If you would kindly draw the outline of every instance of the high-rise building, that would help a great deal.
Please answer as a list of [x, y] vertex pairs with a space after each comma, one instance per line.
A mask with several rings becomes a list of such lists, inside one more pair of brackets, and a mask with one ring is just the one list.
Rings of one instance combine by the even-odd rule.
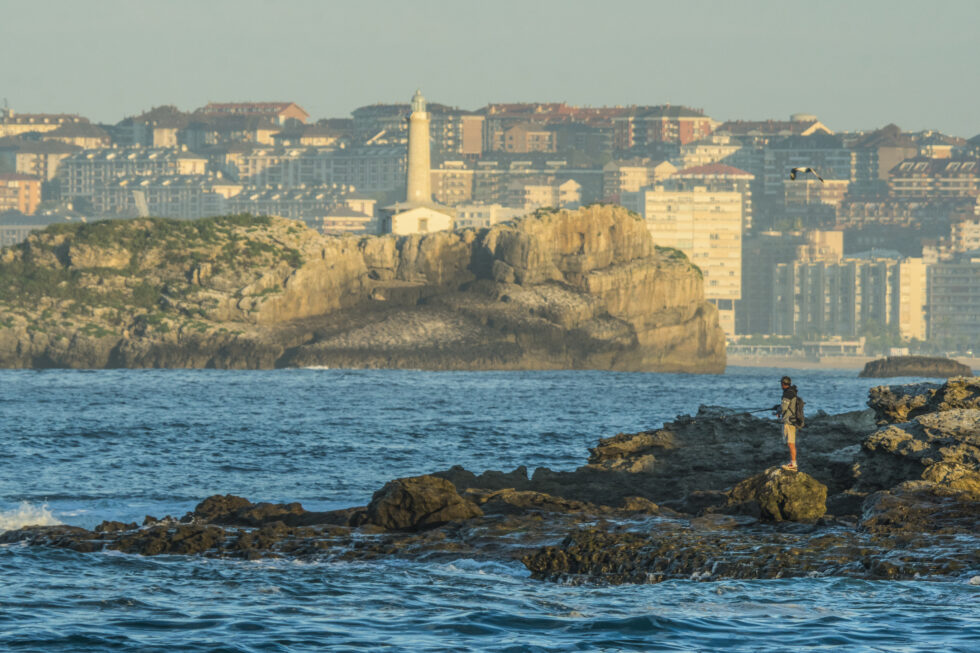
[[773, 333], [780, 335], [794, 335], [808, 337], [858, 337], [869, 327], [890, 328], [907, 338], [925, 338], [924, 325], [918, 318], [926, 304], [926, 287], [923, 277], [925, 265], [922, 259], [902, 259], [897, 252], [874, 251], [850, 256], [837, 262], [800, 260], [775, 265], [773, 289]]
[[816, 231], [812, 230], [783, 232], [767, 231], [743, 239], [742, 262], [742, 293], [740, 301], [736, 303], [736, 331], [740, 334], [774, 334], [773, 319], [773, 290], [775, 265], [797, 261], [838, 263], [843, 256], [843, 231]]
[[662, 185], [634, 193], [623, 193], [621, 204], [643, 216], [657, 246], [680, 249], [703, 272], [705, 297], [719, 308], [719, 323], [728, 335], [735, 335], [735, 303], [741, 296], [742, 250], [742, 195], [735, 192], [712, 192], [701, 186], [682, 191], [668, 191]]
[[980, 350], [980, 251], [962, 253], [952, 261], [937, 263], [928, 267], [928, 296], [927, 315], [929, 340], [938, 342], [951, 350]]
[[34, 214], [41, 199], [41, 178], [21, 174], [13, 173], [11, 174], [0, 174], [0, 212], [14, 210], [26, 215]]

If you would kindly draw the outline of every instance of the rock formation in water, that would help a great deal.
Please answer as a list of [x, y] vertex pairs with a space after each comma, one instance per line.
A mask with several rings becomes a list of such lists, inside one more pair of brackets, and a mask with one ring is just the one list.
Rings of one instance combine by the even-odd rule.
[[579, 583], [657, 582], [669, 579], [707, 580], [832, 575], [874, 579], [954, 578], [975, 575], [980, 534], [980, 408], [962, 405], [976, 400], [979, 380], [954, 378], [941, 387], [875, 388], [868, 403], [878, 411], [883, 397], [901, 397], [922, 409], [914, 418], [874, 421], [875, 411], [815, 416], [799, 434], [800, 472], [789, 472], [771, 464], [785, 455], [777, 424], [745, 414], [703, 407], [696, 417], [682, 417], [656, 430], [601, 439], [585, 465], [569, 473], [548, 470], [472, 473], [458, 467], [445, 472], [392, 481], [373, 495], [370, 505], [326, 512], [308, 512], [299, 504], [256, 503], [231, 495], [209, 497], [180, 519], [146, 517], [142, 525], [106, 521], [91, 531], [73, 526], [36, 526], [0, 534], [0, 544], [17, 542], [89, 552], [107, 549], [144, 555], [187, 554], [252, 559], [279, 555], [362, 561], [388, 555], [429, 561], [468, 558], [523, 562], [534, 578]]
[[943, 357], [909, 356], [890, 356], [885, 358], [868, 362], [860, 373], [858, 377], [871, 378], [902, 377], [921, 377], [946, 378], [964, 376], [973, 376], [972, 368], [955, 360]]
[[0, 251], [0, 367], [176, 367], [269, 368], [279, 366], [402, 367], [429, 369], [592, 369], [721, 373], [725, 366], [724, 338], [714, 306], [704, 300], [701, 272], [678, 251], [656, 247], [641, 219], [618, 207], [590, 207], [575, 211], [547, 212], [487, 229], [401, 237], [324, 237], [294, 221], [266, 217], [236, 216], [188, 221], [145, 219], [52, 227], [31, 235], [24, 244]]

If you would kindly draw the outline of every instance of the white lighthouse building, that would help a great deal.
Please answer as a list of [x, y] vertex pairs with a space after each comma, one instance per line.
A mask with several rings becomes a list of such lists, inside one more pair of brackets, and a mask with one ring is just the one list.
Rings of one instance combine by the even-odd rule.
[[452, 229], [455, 215], [454, 210], [436, 203], [432, 200], [430, 146], [430, 119], [425, 99], [418, 89], [411, 100], [411, 112], [408, 118], [408, 147], [406, 185], [406, 200], [384, 208], [384, 231], [398, 235], [424, 233]]

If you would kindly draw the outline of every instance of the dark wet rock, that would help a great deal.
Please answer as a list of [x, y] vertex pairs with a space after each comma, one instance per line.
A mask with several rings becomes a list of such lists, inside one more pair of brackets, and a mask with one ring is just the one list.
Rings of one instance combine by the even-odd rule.
[[832, 575], [876, 579], [906, 579], [933, 574], [946, 575], [962, 573], [975, 563], [974, 553], [956, 545], [955, 539], [916, 539], [905, 536], [879, 537], [836, 529], [827, 530], [815, 527], [794, 531], [739, 527], [730, 529], [686, 529], [645, 532], [584, 529], [570, 533], [558, 546], [545, 546], [524, 556], [522, 561], [535, 579], [579, 583], [653, 583], [674, 579], [707, 580], [773, 578]]
[[237, 513], [241, 510], [250, 508], [253, 504], [245, 498], [230, 495], [214, 495], [207, 498], [198, 504], [192, 513], [193, 517], [201, 521], [218, 523], [231, 521]]
[[150, 556], [164, 554], [200, 554], [216, 547], [224, 540], [226, 534], [223, 529], [212, 525], [181, 525], [174, 526], [156, 525], [131, 533], [125, 534], [109, 544], [109, 548], [123, 552]]
[[911, 356], [892, 356], [868, 362], [860, 373], [858, 377], [871, 378], [902, 377], [932, 377], [936, 378], [967, 377], [973, 376], [972, 370], [969, 366], [949, 358], [941, 357]]
[[875, 418], [880, 423], [901, 423], [927, 413], [961, 409], [980, 408], [980, 378], [959, 377], [948, 379], [944, 384], [932, 383], [924, 383], [875, 387], [870, 390], [868, 404], [875, 412]]
[[449, 480], [457, 489], [478, 488], [487, 490], [516, 489], [526, 489], [530, 483], [526, 466], [520, 466], [510, 472], [505, 472], [493, 470], [488, 470], [478, 475], [457, 465], [445, 471], [432, 473], [432, 476]]
[[181, 521], [187, 523], [209, 523], [234, 526], [256, 527], [279, 521], [291, 526], [299, 526], [315, 524], [347, 525], [353, 514], [362, 509], [355, 508], [324, 512], [306, 511], [299, 502], [279, 504], [265, 502], [253, 503], [244, 498], [232, 495], [212, 495], [197, 505], [194, 511], [184, 516]]
[[873, 533], [962, 533], [976, 536], [980, 531], [980, 494], [954, 490], [947, 486], [925, 481], [909, 481], [889, 490], [873, 494], [865, 501], [863, 518], [860, 526]]
[[98, 534], [79, 527], [64, 525], [56, 525], [52, 526], [29, 526], [18, 529], [0, 533], [0, 544], [8, 544], [20, 542], [35, 546], [48, 546], [58, 548], [65, 548], [81, 552], [92, 552], [100, 550], [103, 546]]
[[[980, 475], [980, 409], [951, 409], [943, 411], [922, 414], [908, 422], [888, 425], [878, 430], [864, 441], [862, 454], [855, 461], [856, 488], [866, 491], [874, 491], [888, 488], [905, 481], [923, 479], [928, 471], [931, 481], [941, 484], [958, 483], [965, 489]], [[935, 465], [942, 465], [929, 472]]]
[[590, 513], [594, 514], [602, 510], [598, 507], [589, 503], [561, 498], [538, 492], [509, 489], [504, 489], [489, 492], [477, 490], [467, 491], [464, 496], [475, 503], [487, 514], [521, 514], [529, 511], [569, 513]]
[[414, 530], [434, 527], [455, 520], [464, 520], [482, 516], [482, 512], [476, 505], [460, 496], [453, 484], [444, 479], [433, 476], [420, 476], [393, 480], [373, 495], [366, 512], [367, 522], [390, 530]]
[[890, 392], [906, 421], [878, 426], [871, 410], [831, 416], [816, 411], [798, 437], [801, 472], [781, 471], [786, 454], [778, 424], [764, 418], [714, 407], [702, 407], [694, 417], [682, 416], [658, 429], [601, 439], [592, 450], [587, 464], [571, 472], [537, 468], [529, 478], [525, 468], [475, 474], [458, 466], [431, 476], [396, 479], [375, 493], [370, 505], [326, 512], [306, 511], [299, 503], [256, 503], [230, 494], [209, 497], [181, 519], [146, 517], [144, 524], [105, 522], [91, 531], [72, 527], [31, 527], [0, 534], [0, 540], [94, 552], [108, 548], [143, 555], [175, 554], [248, 559], [283, 556], [365, 561], [387, 556], [438, 561], [460, 559], [523, 560], [535, 578], [576, 582], [655, 582], [672, 578], [703, 580], [821, 575], [885, 578], [964, 574], [977, 566], [980, 494], [980, 409], [971, 406], [974, 380], [955, 379], [942, 386], [919, 386], [910, 392], [879, 388], [878, 398]]
[[758, 513], [763, 520], [773, 521], [814, 522], [826, 513], [827, 487], [808, 474], [784, 470], [779, 467], [774, 467], [741, 482], [734, 487], [728, 494], [727, 506], [741, 512]]
[[134, 530], [138, 528], [137, 524], [135, 522], [129, 523], [125, 523], [117, 521], [104, 521], [95, 527], [94, 531], [98, 533], [111, 533]]
[[[438, 474], [452, 481], [458, 490], [515, 488], [587, 503], [622, 508], [630, 497], [640, 497], [660, 506], [696, 514], [725, 503], [724, 493], [736, 484], [764, 469], [786, 462], [787, 453], [778, 423], [766, 418], [715, 407], [702, 406], [695, 417], [681, 416], [659, 429], [601, 439], [591, 452], [587, 465], [573, 471], [555, 471], [545, 468], [537, 468], [529, 480], [525, 480], [521, 469], [506, 475], [498, 472], [476, 475], [460, 467]], [[876, 429], [872, 411], [858, 411], [839, 415], [816, 414], [798, 436], [802, 469], [836, 494], [854, 485], [853, 465], [862, 441]]]

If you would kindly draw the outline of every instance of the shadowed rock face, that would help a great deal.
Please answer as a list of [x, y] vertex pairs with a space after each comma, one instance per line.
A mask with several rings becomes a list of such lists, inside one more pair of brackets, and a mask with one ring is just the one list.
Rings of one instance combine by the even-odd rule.
[[858, 377], [874, 378], [897, 377], [901, 376], [946, 378], [963, 376], [968, 377], [973, 376], [972, 370], [969, 366], [949, 358], [916, 356], [895, 356], [868, 362], [860, 373]]
[[[232, 217], [195, 221], [135, 220], [47, 230], [31, 236], [22, 246], [0, 251], [0, 307], [9, 318], [0, 323], [0, 367], [183, 367], [264, 368], [277, 366], [406, 367], [429, 369], [553, 369], [576, 368], [719, 373], [725, 369], [724, 339], [714, 306], [704, 300], [701, 272], [676, 251], [658, 249], [641, 219], [618, 207], [592, 207], [570, 212], [546, 213], [480, 231], [444, 232], [409, 237], [324, 237], [288, 219]], [[18, 285], [26, 273], [51, 282], [39, 288]]]
[[444, 479], [428, 476], [393, 480], [375, 493], [366, 511], [365, 521], [388, 530], [416, 530], [438, 526], [454, 520], [464, 520], [482, 516], [482, 511], [473, 503], [460, 496], [454, 486]]
[[764, 520], [774, 521], [814, 522], [826, 513], [827, 487], [812, 477], [802, 472], [785, 471], [780, 468], [772, 468], [738, 483], [728, 494], [728, 506], [747, 509], [751, 512], [757, 511]]

